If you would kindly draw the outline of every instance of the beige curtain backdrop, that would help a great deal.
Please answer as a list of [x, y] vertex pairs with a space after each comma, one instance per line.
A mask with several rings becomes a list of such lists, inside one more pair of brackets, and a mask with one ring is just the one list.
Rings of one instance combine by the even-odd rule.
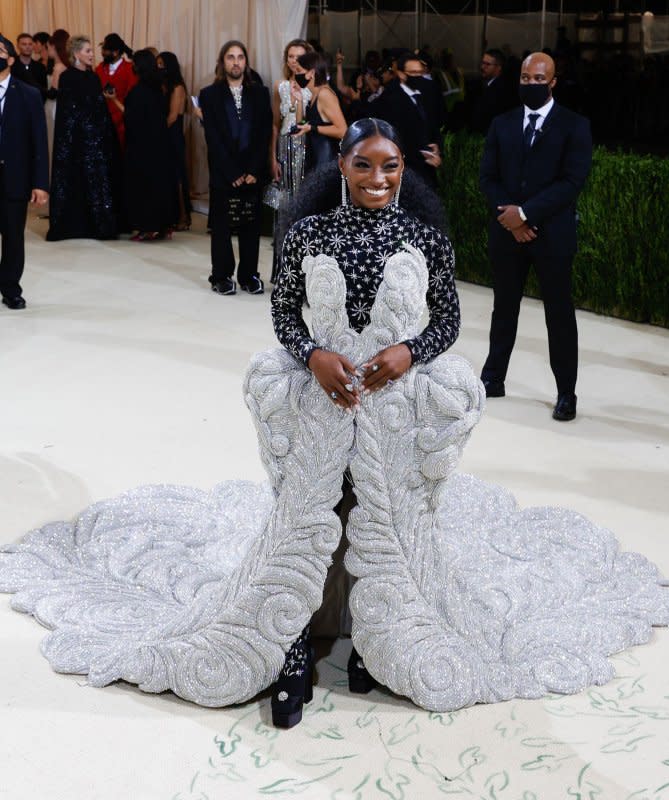
[[[282, 49], [291, 38], [306, 37], [308, 0], [196, 0], [0, 0], [0, 31], [12, 39], [24, 29], [32, 33], [42, 30], [52, 32], [57, 28], [64, 28], [72, 34], [89, 34], [97, 47], [107, 33], [117, 32], [133, 50], [149, 46], [174, 52], [179, 58], [190, 93], [194, 94], [213, 81], [215, 64], [221, 45], [228, 39], [239, 39], [247, 44], [251, 63], [268, 86], [280, 76]], [[189, 118], [187, 132], [191, 154], [193, 192], [206, 193], [208, 181], [205, 146], [200, 124]]]
[[24, 9], [26, 4], [25, 0], [0, 0], [0, 33], [15, 42], [17, 35], [23, 31]]

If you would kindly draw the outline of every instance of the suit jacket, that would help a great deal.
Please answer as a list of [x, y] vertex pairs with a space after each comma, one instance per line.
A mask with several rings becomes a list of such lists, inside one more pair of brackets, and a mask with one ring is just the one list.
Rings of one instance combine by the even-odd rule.
[[517, 91], [512, 88], [504, 77], [498, 76], [491, 84], [484, 86], [473, 107], [471, 126], [473, 131], [486, 135], [494, 118], [520, 105]]
[[7, 199], [15, 201], [29, 201], [33, 189], [49, 190], [48, 144], [47, 140], [46, 119], [39, 90], [11, 76], [5, 99], [0, 136], [0, 160], [4, 165], [4, 188]]
[[367, 104], [367, 115], [380, 118], [390, 123], [397, 131], [403, 144], [406, 164], [432, 183], [436, 178], [436, 170], [426, 164], [420, 150], [425, 149], [429, 143], [441, 144], [440, 123], [442, 119], [435, 105], [433, 86], [427, 86], [421, 97], [423, 114], [414, 102], [402, 88], [399, 79], [394, 79], [386, 87], [378, 99]]
[[524, 108], [520, 107], [495, 118], [492, 123], [486, 141], [480, 168], [480, 186], [486, 197], [491, 215], [489, 231], [489, 246], [491, 251], [513, 248], [517, 245], [512, 234], [495, 221], [499, 213], [497, 206], [510, 204], [522, 206], [529, 226], [537, 228], [538, 238], [531, 245], [536, 252], [561, 256], [573, 255], [576, 250], [576, 201], [591, 168], [592, 144], [589, 123], [587, 119], [555, 103], [547, 117], [531, 148], [525, 148], [523, 136]]
[[26, 66], [17, 57], [11, 69], [11, 74], [18, 79], [38, 89], [41, 95], [43, 103], [47, 98], [47, 70], [41, 62], [33, 60]]
[[242, 114], [240, 119], [227, 81], [223, 80], [204, 88], [199, 96], [207, 145], [210, 179], [210, 186], [222, 189], [230, 189], [233, 182], [243, 174], [253, 174], [261, 184], [266, 178], [268, 171], [269, 149], [272, 127], [272, 114], [269, 96], [266, 87], [254, 83], [244, 87], [242, 95]]

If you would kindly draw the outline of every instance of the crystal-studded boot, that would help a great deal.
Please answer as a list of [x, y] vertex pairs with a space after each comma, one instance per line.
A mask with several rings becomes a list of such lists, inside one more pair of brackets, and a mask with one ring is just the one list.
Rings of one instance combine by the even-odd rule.
[[271, 702], [273, 726], [286, 729], [296, 726], [301, 721], [302, 717], [303, 704], [311, 702], [313, 698], [313, 675], [314, 653], [309, 640], [309, 631], [307, 627], [293, 644], [287, 654], [284, 666], [273, 688]]

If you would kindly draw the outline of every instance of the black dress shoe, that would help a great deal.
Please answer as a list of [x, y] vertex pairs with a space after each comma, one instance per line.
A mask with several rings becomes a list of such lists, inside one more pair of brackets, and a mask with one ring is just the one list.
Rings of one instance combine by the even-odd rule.
[[564, 394], [558, 394], [557, 401], [552, 414], [553, 419], [560, 421], [570, 421], [574, 419], [576, 415], [577, 396], [572, 393], [566, 393]]
[[16, 297], [3, 297], [2, 301], [9, 309], [16, 310], [24, 309], [26, 307], [26, 303], [25, 299], [21, 295]]
[[362, 659], [353, 647], [347, 666], [349, 689], [350, 693], [363, 694], [367, 694], [377, 686], [377, 682], [367, 670]]
[[488, 380], [482, 379], [483, 384], [486, 392], [486, 397], [505, 397], [505, 386], [503, 381]]

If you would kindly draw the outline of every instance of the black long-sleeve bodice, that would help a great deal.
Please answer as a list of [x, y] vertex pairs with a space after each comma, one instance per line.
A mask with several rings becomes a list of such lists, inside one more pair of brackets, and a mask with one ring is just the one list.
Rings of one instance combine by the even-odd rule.
[[417, 337], [405, 342], [411, 351], [413, 363], [426, 363], [446, 350], [457, 338], [460, 322], [459, 304], [454, 279], [454, 255], [450, 241], [444, 233], [419, 221], [402, 209], [391, 204], [377, 211], [346, 205], [321, 215], [308, 217], [295, 224], [289, 231], [283, 244], [282, 265], [272, 297], [272, 312], [275, 332], [282, 345], [306, 364], [317, 345], [312, 338], [302, 316], [302, 309], [305, 297], [305, 276], [301, 268], [304, 257], [323, 253], [336, 259], [344, 275], [347, 287], [346, 308], [351, 327], [359, 332], [369, 323], [371, 309], [383, 276], [386, 260], [408, 243], [421, 250], [425, 257], [429, 273], [427, 303], [430, 316], [428, 325]]

